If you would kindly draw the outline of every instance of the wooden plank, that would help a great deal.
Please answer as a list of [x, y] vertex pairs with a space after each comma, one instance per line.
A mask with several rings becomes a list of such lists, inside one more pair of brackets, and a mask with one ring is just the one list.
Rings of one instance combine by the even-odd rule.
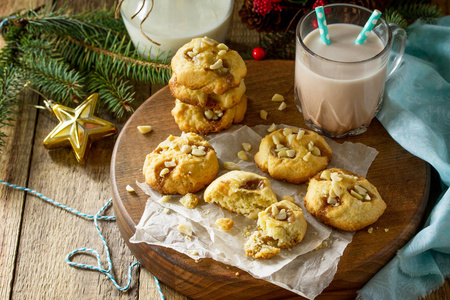
[[436, 5], [437, 7], [441, 9], [442, 13], [445, 15], [449, 15], [450, 13], [450, 1], [446, 0], [432, 0], [432, 2], [431, 3]]
[[[13, 127], [7, 127], [4, 132], [8, 135], [5, 146], [2, 150], [0, 157], [0, 179], [10, 183], [25, 186], [27, 185], [29, 164], [31, 154], [36, 115], [35, 109], [29, 105], [36, 104], [38, 97], [30, 92], [26, 92], [21, 98], [24, 104], [20, 108]], [[21, 223], [25, 197], [25, 193], [2, 185], [0, 187], [0, 219], [3, 220], [0, 229], [0, 299], [9, 299], [14, 278], [17, 249], [19, 245]]]
[[[101, 255], [102, 261], [106, 262], [105, 251], [93, 223], [67, 213], [32, 196], [27, 196], [18, 255], [13, 294], [14, 298], [31, 298], [36, 295], [50, 299], [122, 299], [137, 298], [137, 281], [136, 270], [133, 271], [132, 289], [126, 293], [119, 292], [105, 275], [96, 272], [84, 271], [69, 266], [63, 261], [69, 252], [78, 248], [86, 247], [96, 249]], [[42, 144], [43, 139], [57, 124], [56, 118], [45, 111], [39, 114], [30, 173], [29, 186], [59, 202], [86, 213], [96, 213], [111, 196], [109, 181], [109, 163], [115, 138], [110, 138], [96, 142], [89, 151], [89, 157], [86, 165], [78, 165], [70, 148], [50, 151], [45, 150]], [[110, 248], [114, 275], [120, 285], [124, 285], [128, 277], [128, 267], [135, 259], [120, 238], [115, 222], [100, 222], [100, 227]], [[75, 1], [66, 3], [75, 10], [103, 7], [104, 1]], [[95, 259], [83, 257], [74, 257], [77, 262], [96, 265]], [[120, 126], [122, 125], [105, 114], [98, 117], [110, 120]]]
[[[14, 118], [13, 126], [7, 127], [3, 127], [2, 131], [7, 135], [5, 147], [0, 150], [0, 179], [10, 183], [25, 186], [27, 185], [29, 164], [32, 150], [32, 146], [37, 112], [31, 105], [37, 104], [38, 97], [31, 92], [24, 92], [19, 98], [22, 104], [18, 108], [18, 113]], [[12, 289], [14, 280], [17, 249], [19, 245], [20, 233], [25, 196], [24, 192], [0, 185], [0, 219], [3, 220], [0, 229], [0, 299], [9, 299], [12, 294]], [[22, 0], [5, 0], [0, 2], [0, 15], [5, 16], [21, 8], [28, 8], [45, 2], [41, 0], [36, 1]], [[0, 36], [0, 49], [5, 45], [4, 39]]]

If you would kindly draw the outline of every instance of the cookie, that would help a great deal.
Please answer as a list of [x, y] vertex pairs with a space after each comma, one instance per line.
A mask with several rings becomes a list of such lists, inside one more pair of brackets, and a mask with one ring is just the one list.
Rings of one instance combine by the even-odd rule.
[[374, 223], [384, 212], [386, 208], [386, 204], [381, 197], [376, 188], [368, 180], [363, 177], [342, 169], [333, 168], [325, 170], [319, 173], [310, 180], [304, 202], [306, 209], [314, 216], [322, 222], [333, 227], [346, 231], [356, 231]]
[[279, 249], [289, 248], [297, 244], [304, 238], [307, 228], [307, 224], [304, 218], [302, 209], [291, 201], [283, 200], [270, 206], [258, 214], [258, 229], [250, 237], [245, 244], [244, 247], [247, 256], [251, 256], [257, 258], [270, 258], [279, 253]]
[[223, 110], [228, 109], [234, 106], [240, 102], [242, 98], [246, 91], [246, 87], [243, 79], [241, 79], [239, 86], [233, 89], [229, 90], [221, 95], [211, 94], [207, 94], [203, 92], [199, 89], [195, 90], [190, 89], [183, 85], [179, 84], [174, 73], [169, 81], [169, 85], [170, 89], [172, 95], [179, 100], [184, 103], [208, 108], [214, 110]]
[[145, 180], [148, 185], [162, 194], [179, 194], [184, 195], [188, 193], [194, 193], [200, 190], [213, 181], [216, 176], [219, 169], [219, 163], [215, 152], [212, 146], [204, 139], [200, 136], [194, 133], [185, 133], [178, 137], [170, 135], [167, 139], [158, 145], [155, 150], [146, 156], [145, 162], [143, 168], [143, 172]]
[[224, 111], [220, 110], [215, 111], [197, 106], [183, 103], [177, 99], [175, 102], [175, 106], [172, 110], [171, 113], [180, 129], [181, 130], [187, 132], [195, 132], [204, 135], [214, 132], [218, 132], [228, 128], [233, 124], [239, 123], [243, 121], [247, 108], [247, 97], [244, 95], [239, 103], [233, 107]]
[[201, 90], [207, 94], [216, 94], [220, 95], [231, 89], [238, 87], [241, 81], [247, 73], [247, 68], [244, 61], [238, 52], [229, 49], [225, 44], [221, 44], [207, 37], [202, 38], [195, 38], [191, 41], [180, 48], [173, 57], [171, 61], [172, 72], [176, 75], [178, 83], [192, 90]]
[[267, 259], [271, 258], [275, 256], [279, 253], [281, 249], [276, 246], [276, 241], [267, 236], [263, 235], [262, 231], [258, 230], [253, 232], [248, 239], [244, 245], [244, 249], [246, 253], [246, 256], [249, 256], [260, 259]]
[[272, 204], [277, 202], [277, 198], [271, 187], [270, 181], [267, 178], [254, 173], [243, 171], [231, 171], [214, 180], [206, 189], [204, 195], [205, 202], [215, 203], [223, 208], [236, 213], [245, 215], [251, 219], [256, 219], [259, 212], [265, 209]]
[[302, 183], [307, 181], [317, 173], [327, 167], [332, 158], [332, 150], [325, 140], [315, 132], [307, 130], [295, 128], [285, 128], [274, 131], [263, 138], [260, 144], [259, 150], [254, 159], [259, 168], [264, 172], [270, 174], [273, 178], [286, 181], [297, 184]]

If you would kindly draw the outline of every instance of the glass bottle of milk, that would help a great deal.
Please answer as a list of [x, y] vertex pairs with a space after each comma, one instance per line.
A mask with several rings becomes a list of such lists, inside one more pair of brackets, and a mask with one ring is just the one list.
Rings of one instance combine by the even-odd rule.
[[[195, 37], [200, 37], [207, 36], [220, 42], [224, 42], [229, 26], [234, 4], [234, 0], [153, 0], [153, 8], [147, 19], [143, 22], [152, 5], [152, 0], [126, 0], [122, 3], [121, 10], [122, 17], [128, 32], [136, 48], [146, 57], [150, 56], [153, 60], [159, 54], [164, 53], [160, 58], [164, 57], [168, 53], [171, 58], [180, 47]], [[160, 44], [160, 47], [149, 41], [141, 32], [139, 27], [142, 21], [142, 29], [147, 36], [154, 41]], [[131, 17], [138, 13], [133, 19]]]

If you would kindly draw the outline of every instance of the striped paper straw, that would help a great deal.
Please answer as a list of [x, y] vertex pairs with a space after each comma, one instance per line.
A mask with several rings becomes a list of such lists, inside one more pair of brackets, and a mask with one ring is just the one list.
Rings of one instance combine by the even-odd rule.
[[328, 31], [327, 24], [325, 17], [324, 7], [323, 6], [319, 6], [315, 8], [316, 15], [319, 28], [319, 29], [321, 40], [324, 44], [329, 45], [330, 43], [330, 39]]
[[367, 37], [374, 27], [378, 20], [381, 16], [381, 12], [380, 11], [375, 9], [368, 20], [358, 36], [355, 41], [355, 44], [363, 44]]

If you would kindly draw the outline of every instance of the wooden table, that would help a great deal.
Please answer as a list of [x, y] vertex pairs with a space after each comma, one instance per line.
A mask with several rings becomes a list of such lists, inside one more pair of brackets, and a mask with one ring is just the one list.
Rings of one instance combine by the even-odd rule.
[[[46, 203], [35, 197], [24, 192], [0, 186], [0, 217], [1, 221], [0, 256], [0, 299], [159, 299], [159, 293], [151, 273], [143, 268], [133, 272], [132, 288], [126, 293], [119, 292], [105, 276], [96, 272], [82, 271], [68, 266], [64, 260], [69, 251], [84, 247], [92, 248], [98, 250], [102, 256], [102, 260], [106, 261], [104, 250], [93, 223], [79, 218]], [[115, 138], [104, 139], [93, 144], [87, 163], [79, 166], [70, 148], [47, 152], [42, 145], [42, 140], [57, 124], [56, 119], [45, 111], [39, 111], [31, 106], [40, 103], [37, 94], [27, 92], [22, 95], [23, 103], [16, 118], [15, 126], [7, 128], [7, 143], [0, 158], [0, 179], [36, 190], [52, 199], [86, 213], [95, 214], [111, 197], [110, 164]], [[136, 260], [122, 238], [115, 222], [100, 222], [100, 227], [110, 247], [114, 273], [120, 285], [125, 285], [129, 264]], [[50, 2], [45, 0], [7, 0], [0, 3], [0, 15], [5, 15], [22, 8], [33, 7]], [[71, 0], [67, 5], [76, 11], [88, 8], [94, 9], [113, 5], [113, 1], [88, 0]], [[138, 86], [136, 105], [140, 104], [158, 90], [161, 86]], [[443, 299], [450, 294], [450, 285], [448, 279], [445, 285], [426, 299]], [[189, 299], [165, 285], [161, 284], [166, 299]], [[74, 261], [92, 264], [97, 262], [85, 257], [76, 257]], [[120, 129], [124, 124], [105, 115], [99, 116], [109, 120]], [[242, 28], [239, 19], [235, 18], [231, 32]], [[447, 1], [437, 1], [443, 7], [448, 14], [449, 5]], [[111, 208], [107, 213], [114, 214]], [[240, 6], [241, 0], [236, 6]]]

